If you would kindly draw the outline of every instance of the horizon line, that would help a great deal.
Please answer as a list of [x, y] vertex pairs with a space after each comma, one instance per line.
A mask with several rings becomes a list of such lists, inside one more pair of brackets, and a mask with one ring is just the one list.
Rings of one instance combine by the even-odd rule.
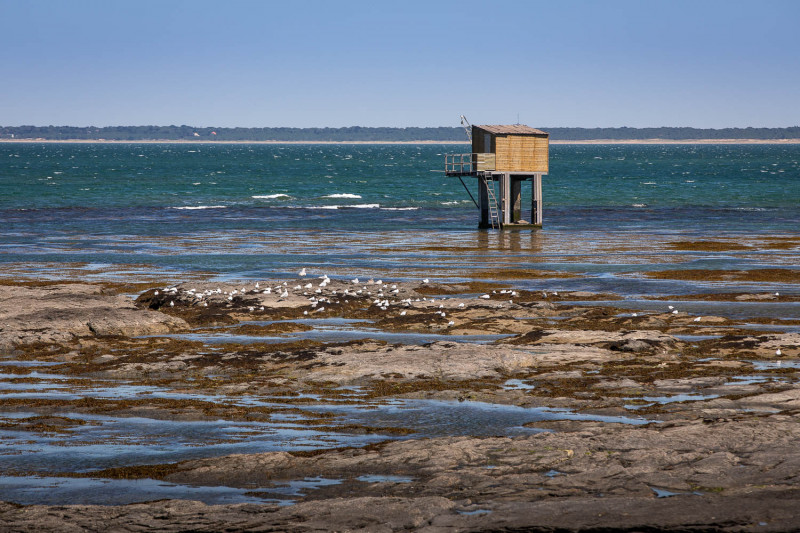
[[[184, 124], [179, 125], [173, 124], [123, 124], [100, 126], [92, 125], [80, 126], [65, 124], [58, 125], [52, 124], [44, 125], [22, 124], [13, 126], [9, 125], [0, 125], [0, 128], [79, 128], [83, 129], [92, 128], [100, 129], [113, 128], [167, 127], [176, 128], [189, 128], [205, 130], [210, 129], [347, 129], [355, 128], [368, 129], [407, 129], [411, 128], [422, 129], [436, 129], [440, 128], [457, 129], [463, 129], [461, 125], [451, 126], [364, 126], [359, 125], [343, 126], [200, 126]], [[684, 129], [707, 130], [727, 130], [732, 129], [736, 130], [757, 129], [787, 129], [800, 128], [800, 124], [790, 126], [735, 126], [713, 127], [683, 126], [542, 126], [542, 128], [555, 129], [634, 129], [638, 130], [647, 129]]]

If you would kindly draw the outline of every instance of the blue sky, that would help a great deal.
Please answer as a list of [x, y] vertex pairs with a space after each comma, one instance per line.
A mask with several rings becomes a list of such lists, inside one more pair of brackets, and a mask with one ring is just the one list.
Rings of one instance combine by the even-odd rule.
[[800, 0], [684, 0], [416, 1], [370, 1], [119, 0], [0, 0], [0, 125], [95, 125], [296, 126], [456, 126], [462, 112], [474, 123], [521, 123], [542, 127], [685, 126], [700, 127], [780, 127], [800, 125]]

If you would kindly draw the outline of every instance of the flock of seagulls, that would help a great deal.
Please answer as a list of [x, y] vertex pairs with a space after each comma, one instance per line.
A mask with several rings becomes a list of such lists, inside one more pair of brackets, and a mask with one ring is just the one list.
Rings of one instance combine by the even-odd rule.
[[[349, 285], [339, 289], [327, 288], [333, 281], [324, 273], [316, 284], [310, 280], [290, 287], [289, 282], [263, 287], [259, 281], [250, 288], [244, 287], [227, 290], [218, 288], [199, 291], [195, 289], [179, 289], [175, 287], [163, 288], [164, 294], [173, 297], [181, 296], [189, 300], [188, 304], [208, 307], [208, 301], [215, 298], [232, 304], [236, 298], [248, 295], [273, 295], [280, 301], [288, 299], [291, 293], [307, 298], [310, 309], [304, 310], [303, 315], [323, 313], [327, 306], [344, 303], [349, 303], [351, 298], [371, 300], [371, 305], [382, 311], [388, 311], [393, 307], [409, 308], [417, 302], [427, 306], [436, 302], [436, 298], [400, 298], [401, 288], [396, 284], [385, 283], [380, 279], [363, 282], [357, 278], [350, 280]], [[265, 306], [251, 305], [247, 307], [249, 312], [264, 312]], [[297, 273], [300, 278], [308, 278], [309, 274], [308, 269], [304, 267]], [[436, 315], [446, 318], [446, 313], [441, 310], [444, 306], [440, 304]], [[398, 316], [406, 316], [408, 311], [402, 310]], [[453, 320], [448, 320], [448, 326], [456, 325]], [[176, 302], [171, 299], [169, 305], [174, 308]], [[430, 279], [424, 278], [423, 283], [428, 284]], [[153, 292], [157, 297], [161, 292], [157, 290]], [[464, 308], [463, 303], [458, 306]]]
[[[312, 282], [295, 285], [292, 289], [308, 299], [312, 313], [323, 313], [326, 309], [325, 305], [349, 303], [349, 298], [368, 298], [372, 300], [372, 305], [383, 311], [387, 311], [394, 306], [410, 307], [415, 303], [421, 303], [426, 306], [436, 303], [435, 298], [409, 298], [399, 299], [400, 288], [395, 284], [387, 284], [380, 280], [371, 279], [362, 283], [357, 277], [349, 281], [350, 286], [342, 289], [332, 289], [327, 297], [322, 293], [332, 282], [326, 273], [317, 279], [321, 280], [315, 288]], [[192, 289], [182, 290], [183, 296], [190, 298], [190, 304], [208, 307], [208, 299], [221, 294], [226, 301], [231, 302], [237, 297], [248, 294], [277, 295], [279, 302], [290, 297], [288, 282], [262, 288], [259, 281], [250, 290], [245, 287], [228, 291], [220, 288], [199, 291]], [[493, 295], [519, 296], [517, 291], [506, 289], [498, 291], [494, 290], [489, 294], [483, 294], [478, 298], [486, 300], [491, 299]], [[170, 308], [175, 308], [175, 299], [179, 294], [178, 287], [167, 287], [162, 290], [165, 296], [171, 297], [169, 304]], [[438, 309], [434, 314], [444, 319], [448, 318], [443, 305], [439, 304]], [[266, 307], [250, 305], [247, 310], [251, 312], [264, 311]], [[667, 309], [671, 314], [678, 315], [680, 311], [670, 304]], [[304, 278], [308, 276], [307, 268], [303, 267], [298, 273], [299, 277]], [[450, 328], [456, 324], [452, 319], [446, 323]], [[700, 322], [703, 318], [697, 315], [692, 322]], [[776, 349], [775, 356], [782, 356], [782, 350]], [[398, 316], [407, 316], [407, 310], [402, 310]], [[462, 301], [456, 307], [462, 309], [466, 306]], [[429, 278], [424, 278], [421, 283], [430, 284]], [[157, 296], [162, 292], [156, 289], [153, 294]], [[632, 312], [631, 317], [639, 317], [638, 313]], [[547, 299], [548, 293], [543, 291], [543, 297]], [[557, 296], [559, 292], [553, 291], [552, 295]], [[303, 315], [308, 315], [309, 311], [305, 310]], [[509, 303], [513, 303], [513, 299], [509, 299]], [[776, 297], [781, 294], [774, 292]]]

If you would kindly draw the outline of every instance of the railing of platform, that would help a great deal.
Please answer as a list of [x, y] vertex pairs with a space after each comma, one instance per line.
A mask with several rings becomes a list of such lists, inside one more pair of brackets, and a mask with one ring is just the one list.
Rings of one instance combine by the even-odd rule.
[[484, 171], [495, 170], [496, 160], [496, 154], [492, 153], [462, 153], [460, 154], [445, 154], [445, 172], [448, 174], [472, 174], [478, 171]]
[[461, 153], [459, 154], [445, 154], [445, 172], [449, 174], [468, 174], [472, 172], [472, 153]]

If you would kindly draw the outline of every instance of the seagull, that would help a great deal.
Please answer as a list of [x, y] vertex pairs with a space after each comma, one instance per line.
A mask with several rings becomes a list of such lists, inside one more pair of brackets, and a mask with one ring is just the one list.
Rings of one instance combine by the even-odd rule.
[[676, 309], [672, 311], [672, 314], [677, 314], [679, 313], [677, 309]]
[[300, 277], [303, 277], [307, 275], [306, 269], [305, 267], [301, 269], [299, 273], [298, 273]]
[[449, 321], [448, 326], [450, 327], [454, 325], [455, 324], [454, 321]]
[[285, 290], [281, 293], [280, 298], [287, 298], [288, 296], [288, 292], [289, 291]]
[[356, 285], [359, 284], [359, 279], [357, 278], [353, 278], [355, 279], [351, 280], [351, 283], [356, 284]]
[[489, 294], [485, 294], [479, 297], [482, 299], [490, 299], [490, 295]]
[[776, 356], [780, 356], [782, 355], [782, 351], [779, 349], [777, 349], [776, 352]]
[[427, 278], [426, 278], [421, 281], [425, 284], [428, 284], [429, 283], [429, 279]]
[[402, 311], [400, 314], [400, 316], [404, 316], [408, 313], [406, 311]]
[[670, 308], [668, 309], [673, 310], [674, 308], [674, 306], [671, 305], [667, 307]]
[[175, 303], [174, 305], [174, 301], [170, 301], [170, 307], [174, 307]]
[[697, 322], [701, 321], [701, 317], [697, 317], [692, 321]]
[[155, 296], [158, 296], [159, 295], [159, 291], [157, 289], [154, 293]]

